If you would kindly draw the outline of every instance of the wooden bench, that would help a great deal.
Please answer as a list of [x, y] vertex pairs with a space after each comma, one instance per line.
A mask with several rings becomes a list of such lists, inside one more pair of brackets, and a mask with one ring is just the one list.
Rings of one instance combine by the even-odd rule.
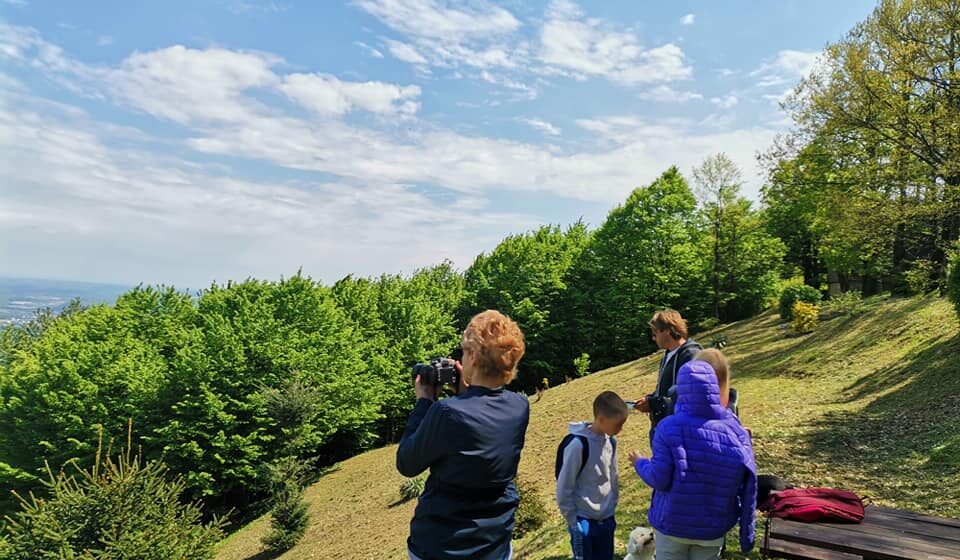
[[806, 523], [774, 518], [768, 519], [760, 551], [767, 556], [792, 560], [960, 560], [960, 520], [921, 515], [901, 510], [868, 506], [862, 524], [816, 523]]

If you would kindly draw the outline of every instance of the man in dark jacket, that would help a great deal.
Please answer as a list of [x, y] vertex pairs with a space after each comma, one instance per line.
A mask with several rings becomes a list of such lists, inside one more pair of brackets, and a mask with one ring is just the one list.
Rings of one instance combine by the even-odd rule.
[[678, 371], [683, 365], [692, 360], [702, 347], [697, 341], [688, 338], [687, 324], [678, 311], [666, 309], [656, 312], [649, 323], [652, 337], [660, 349], [665, 350], [659, 368], [658, 380], [655, 391], [637, 402], [636, 409], [650, 414], [651, 424], [650, 438], [652, 442], [653, 431], [661, 420], [673, 413], [673, 399]]
[[468, 385], [455, 397], [435, 401], [437, 390], [417, 378], [415, 388], [418, 399], [397, 450], [396, 461], [398, 472], [411, 478], [429, 468], [430, 472], [411, 521], [407, 552], [412, 560], [452, 560], [457, 559], [506, 560], [511, 557], [511, 538], [519, 495], [514, 481], [529, 419], [529, 403], [525, 396], [505, 390], [504, 386], [512, 380], [525, 348], [523, 336], [515, 322], [496, 311], [486, 311], [473, 318], [463, 335], [461, 343], [463, 350], [462, 378]]

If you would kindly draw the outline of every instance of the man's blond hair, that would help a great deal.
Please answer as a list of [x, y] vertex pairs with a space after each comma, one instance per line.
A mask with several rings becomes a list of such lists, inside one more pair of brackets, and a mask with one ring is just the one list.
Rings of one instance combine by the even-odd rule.
[[668, 330], [675, 340], [687, 339], [688, 334], [686, 321], [682, 317], [679, 312], [672, 309], [665, 309], [656, 312], [653, 316], [649, 323], [650, 327], [660, 331]]

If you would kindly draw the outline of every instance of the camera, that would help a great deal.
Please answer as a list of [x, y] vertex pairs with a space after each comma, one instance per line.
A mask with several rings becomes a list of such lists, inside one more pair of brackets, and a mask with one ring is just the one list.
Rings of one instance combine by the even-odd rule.
[[460, 375], [455, 366], [455, 360], [448, 358], [433, 358], [427, 363], [419, 363], [414, 365], [412, 369], [412, 376], [414, 381], [418, 375], [425, 384], [440, 385], [451, 385], [455, 387], [459, 386]]

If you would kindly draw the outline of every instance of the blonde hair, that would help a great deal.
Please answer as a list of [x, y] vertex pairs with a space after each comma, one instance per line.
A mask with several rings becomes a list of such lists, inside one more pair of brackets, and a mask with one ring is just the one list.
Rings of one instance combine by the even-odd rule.
[[708, 348], [700, 351], [694, 356], [694, 360], [703, 361], [711, 365], [717, 377], [719, 386], [722, 403], [725, 407], [729, 398], [730, 368], [728, 358], [718, 349], [714, 348]]
[[682, 317], [680, 313], [672, 309], [665, 309], [655, 313], [649, 322], [649, 326], [659, 331], [669, 330], [672, 337], [676, 340], [687, 338], [688, 334], [686, 322]]
[[478, 373], [490, 379], [499, 380], [506, 384], [513, 380], [517, 372], [517, 366], [525, 351], [524, 336], [516, 322], [497, 310], [486, 310], [474, 316], [466, 328], [461, 339], [461, 347], [465, 350], [469, 350], [476, 356]]

